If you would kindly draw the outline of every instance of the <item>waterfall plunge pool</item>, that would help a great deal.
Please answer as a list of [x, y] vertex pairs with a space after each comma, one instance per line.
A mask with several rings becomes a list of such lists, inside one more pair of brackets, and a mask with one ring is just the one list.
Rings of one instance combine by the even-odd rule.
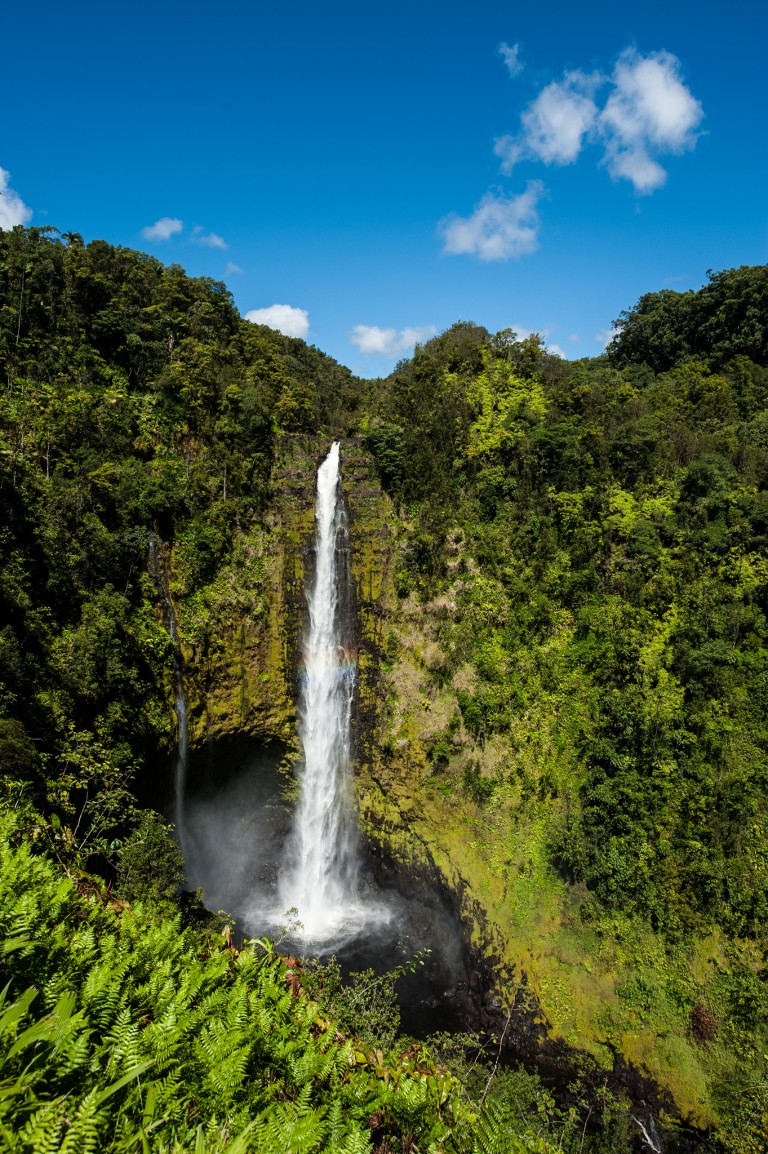
[[[234, 921], [238, 938], [266, 936], [276, 941], [288, 920], [280, 902], [280, 878], [295, 805], [285, 797], [290, 793], [290, 780], [279, 767], [287, 751], [280, 742], [259, 746], [253, 739], [238, 737], [212, 742], [190, 756], [185, 817], [185, 851], [188, 888], [202, 888], [204, 904], [213, 911], [224, 910]], [[280, 943], [280, 952], [325, 960], [335, 954], [344, 973], [372, 968], [379, 974], [403, 964], [421, 949], [432, 951], [425, 964], [397, 981], [403, 1032], [420, 1038], [434, 1032], [466, 1029], [471, 971], [460, 928], [441, 894], [424, 889], [421, 897], [406, 897], [395, 885], [380, 885], [362, 844], [356, 924], [350, 920], [335, 938], [319, 943], [289, 932]]]

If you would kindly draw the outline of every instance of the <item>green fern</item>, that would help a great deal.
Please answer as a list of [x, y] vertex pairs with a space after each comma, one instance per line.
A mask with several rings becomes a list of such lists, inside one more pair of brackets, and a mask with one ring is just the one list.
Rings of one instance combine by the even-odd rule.
[[0, 1148], [12, 1154], [313, 1154], [367, 1154], [373, 1146], [368, 1121], [374, 1115], [384, 1117], [393, 1146], [409, 1133], [423, 1154], [500, 1154], [491, 1119], [483, 1121], [476, 1145], [464, 1118], [459, 1086], [443, 1072], [391, 1055], [378, 1057], [374, 1065], [356, 1063], [353, 1041], [341, 1041], [319, 1006], [308, 996], [296, 999], [286, 987], [283, 962], [262, 943], [234, 955], [218, 941], [182, 930], [179, 917], [136, 906], [119, 912], [93, 892], [84, 897], [54, 863], [29, 851], [14, 814], [0, 814], [0, 957], [7, 986], [0, 994]]

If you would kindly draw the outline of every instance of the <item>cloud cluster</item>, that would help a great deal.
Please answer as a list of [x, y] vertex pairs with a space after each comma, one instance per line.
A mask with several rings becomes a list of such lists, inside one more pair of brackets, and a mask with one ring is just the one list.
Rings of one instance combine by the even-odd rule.
[[[537, 161], [547, 165], [565, 166], [576, 163], [587, 144], [597, 145], [601, 151], [599, 162], [615, 180], [629, 180], [638, 194], [648, 194], [665, 184], [667, 174], [657, 157], [691, 151], [698, 139], [704, 109], [681, 79], [680, 61], [668, 51], [657, 51], [644, 56], [629, 47], [618, 58], [612, 74], [570, 70], [544, 87], [521, 113], [519, 133], [496, 138], [494, 149], [506, 176], [522, 161]], [[532, 253], [538, 248], [539, 219], [537, 205], [546, 190], [540, 181], [530, 181], [524, 193], [514, 196], [489, 190], [467, 218], [452, 213], [438, 224], [445, 254], [473, 254], [483, 261], [501, 261]], [[519, 44], [500, 43], [498, 50], [511, 76], [517, 76], [524, 69], [519, 59]]]
[[[703, 114], [702, 106], [681, 79], [679, 59], [664, 50], [643, 56], [631, 47], [621, 54], [611, 76], [573, 71], [546, 86], [522, 113], [519, 134], [497, 139], [494, 152], [501, 158], [503, 171], [509, 173], [521, 160], [532, 159], [548, 164], [565, 165], [575, 163], [587, 142], [597, 143], [602, 149], [601, 161], [615, 180], [628, 179], [638, 193], [647, 194], [663, 185], [667, 175], [657, 156], [682, 153], [695, 147]], [[601, 90], [604, 98], [598, 104], [597, 95]]]
[[154, 241], [158, 240], [160, 241], [167, 240], [183, 231], [183, 221], [177, 218], [164, 217], [157, 220], [153, 225], [142, 228], [141, 235], [145, 240]]
[[350, 343], [355, 344], [364, 356], [377, 357], [393, 357], [411, 351], [416, 344], [422, 342], [435, 334], [436, 330], [433, 326], [407, 327], [398, 331], [394, 328], [384, 328], [374, 325], [357, 324], [353, 327], [348, 337]]
[[[147, 241], [166, 241], [181, 234], [184, 230], [184, 223], [181, 219], [166, 217], [159, 218], [154, 224], [141, 228], [141, 236]], [[194, 227], [188, 237], [193, 244], [221, 250], [227, 250], [229, 246], [223, 238], [214, 232], [207, 233], [200, 225]]]
[[475, 207], [470, 217], [461, 217], [453, 213], [440, 222], [439, 229], [444, 241], [443, 252], [450, 254], [474, 254], [484, 261], [506, 260], [533, 252], [537, 249], [539, 221], [537, 206], [545, 190], [541, 181], [531, 181], [524, 192], [516, 196], [507, 196], [500, 192], [489, 191]]
[[25, 224], [31, 219], [32, 211], [22, 200], [18, 194], [9, 187], [10, 173], [0, 166], [0, 229], [9, 230], [16, 226]]
[[274, 304], [267, 307], [251, 310], [245, 314], [245, 319], [253, 323], [264, 325], [278, 331], [287, 336], [296, 337], [306, 339], [310, 329], [309, 315], [307, 310], [285, 304]]

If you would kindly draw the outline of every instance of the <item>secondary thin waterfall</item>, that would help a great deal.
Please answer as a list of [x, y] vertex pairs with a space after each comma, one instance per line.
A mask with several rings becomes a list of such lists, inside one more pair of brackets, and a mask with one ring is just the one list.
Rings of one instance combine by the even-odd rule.
[[184, 686], [181, 654], [174, 610], [169, 591], [167, 574], [160, 561], [156, 536], [152, 535], [149, 542], [149, 567], [161, 599], [165, 624], [172, 646], [174, 698], [174, 706], [177, 719], [177, 756], [174, 777], [174, 795], [173, 818], [178, 843], [182, 853], [186, 854], [185, 796], [188, 758], [188, 730], [187, 703]]
[[340, 484], [339, 444], [335, 441], [318, 471], [315, 511], [315, 575], [307, 588], [308, 626], [303, 645], [303, 672], [299, 709], [299, 734], [303, 750], [299, 800], [289, 850], [289, 865], [280, 879], [280, 897], [284, 911], [295, 906], [303, 928], [301, 937], [314, 942], [329, 941], [356, 912], [359, 867], [356, 828], [350, 799], [349, 782], [351, 759], [351, 715], [356, 668], [352, 655], [350, 621], [349, 541], [346, 516]]

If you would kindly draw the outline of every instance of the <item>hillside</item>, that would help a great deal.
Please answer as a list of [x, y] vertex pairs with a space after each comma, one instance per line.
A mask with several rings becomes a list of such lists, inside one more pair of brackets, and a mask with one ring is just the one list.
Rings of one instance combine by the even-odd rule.
[[[31, 817], [7, 836], [37, 844], [56, 869], [126, 887], [125, 849], [146, 825], [145, 807], [167, 808], [174, 743], [173, 655], [150, 551], [155, 549], [179, 627], [195, 747], [222, 735], [292, 742], [299, 597], [316, 459], [331, 436], [348, 445], [347, 494], [352, 515], [362, 660], [357, 782], [364, 833], [394, 872], [425, 871], [452, 894], [469, 941], [504, 999], [516, 993], [511, 1039], [536, 1018], [539, 1048], [564, 1046], [584, 1057], [584, 1083], [617, 1085], [630, 1067], [669, 1113], [710, 1132], [721, 1150], [758, 1152], [766, 1141], [768, 830], [766, 587], [768, 583], [768, 268], [716, 273], [699, 293], [651, 293], [620, 317], [618, 334], [604, 357], [570, 363], [548, 354], [539, 341], [462, 322], [419, 348], [384, 381], [361, 381], [313, 347], [240, 318], [225, 287], [137, 253], [45, 229], [0, 233], [1, 440], [0, 739], [4, 809], [28, 805]], [[380, 1136], [336, 1089], [351, 1149], [386, 1150], [408, 1130], [404, 1113]], [[420, 1149], [517, 1149], [515, 1145], [474, 1147], [470, 1132], [446, 1136], [422, 1102]], [[583, 1150], [631, 1150], [629, 1131], [610, 1107]], [[576, 1151], [581, 1122], [569, 1131], [557, 1103], [544, 1108], [551, 1138]], [[237, 1098], [219, 1150], [264, 1108]], [[164, 917], [173, 921], [178, 862], [169, 870]], [[331, 1121], [317, 1120], [313, 1149], [326, 1149]], [[17, 999], [34, 973], [7, 974]], [[546, 1141], [517, 1118], [520, 1141]], [[42, 906], [53, 901], [50, 878], [41, 874]], [[156, 842], [175, 861], [161, 822]], [[67, 985], [54, 980], [48, 1010]]]
[[733, 1110], [761, 1069], [765, 1020], [766, 806], [765, 650], [766, 368], [739, 355], [723, 367], [692, 358], [657, 376], [646, 364], [622, 366], [622, 335], [606, 358], [567, 366], [536, 345], [460, 325], [423, 348], [387, 382], [368, 434], [384, 480], [404, 516], [396, 582], [399, 600], [388, 650], [389, 707], [377, 765], [364, 793], [363, 810], [369, 832], [402, 857], [431, 861], [470, 907], [478, 900], [493, 932], [491, 949], [515, 982], [525, 973], [553, 1035], [588, 1050], [609, 1069], [620, 1054], [668, 1088], [682, 1112], [704, 1125]]

